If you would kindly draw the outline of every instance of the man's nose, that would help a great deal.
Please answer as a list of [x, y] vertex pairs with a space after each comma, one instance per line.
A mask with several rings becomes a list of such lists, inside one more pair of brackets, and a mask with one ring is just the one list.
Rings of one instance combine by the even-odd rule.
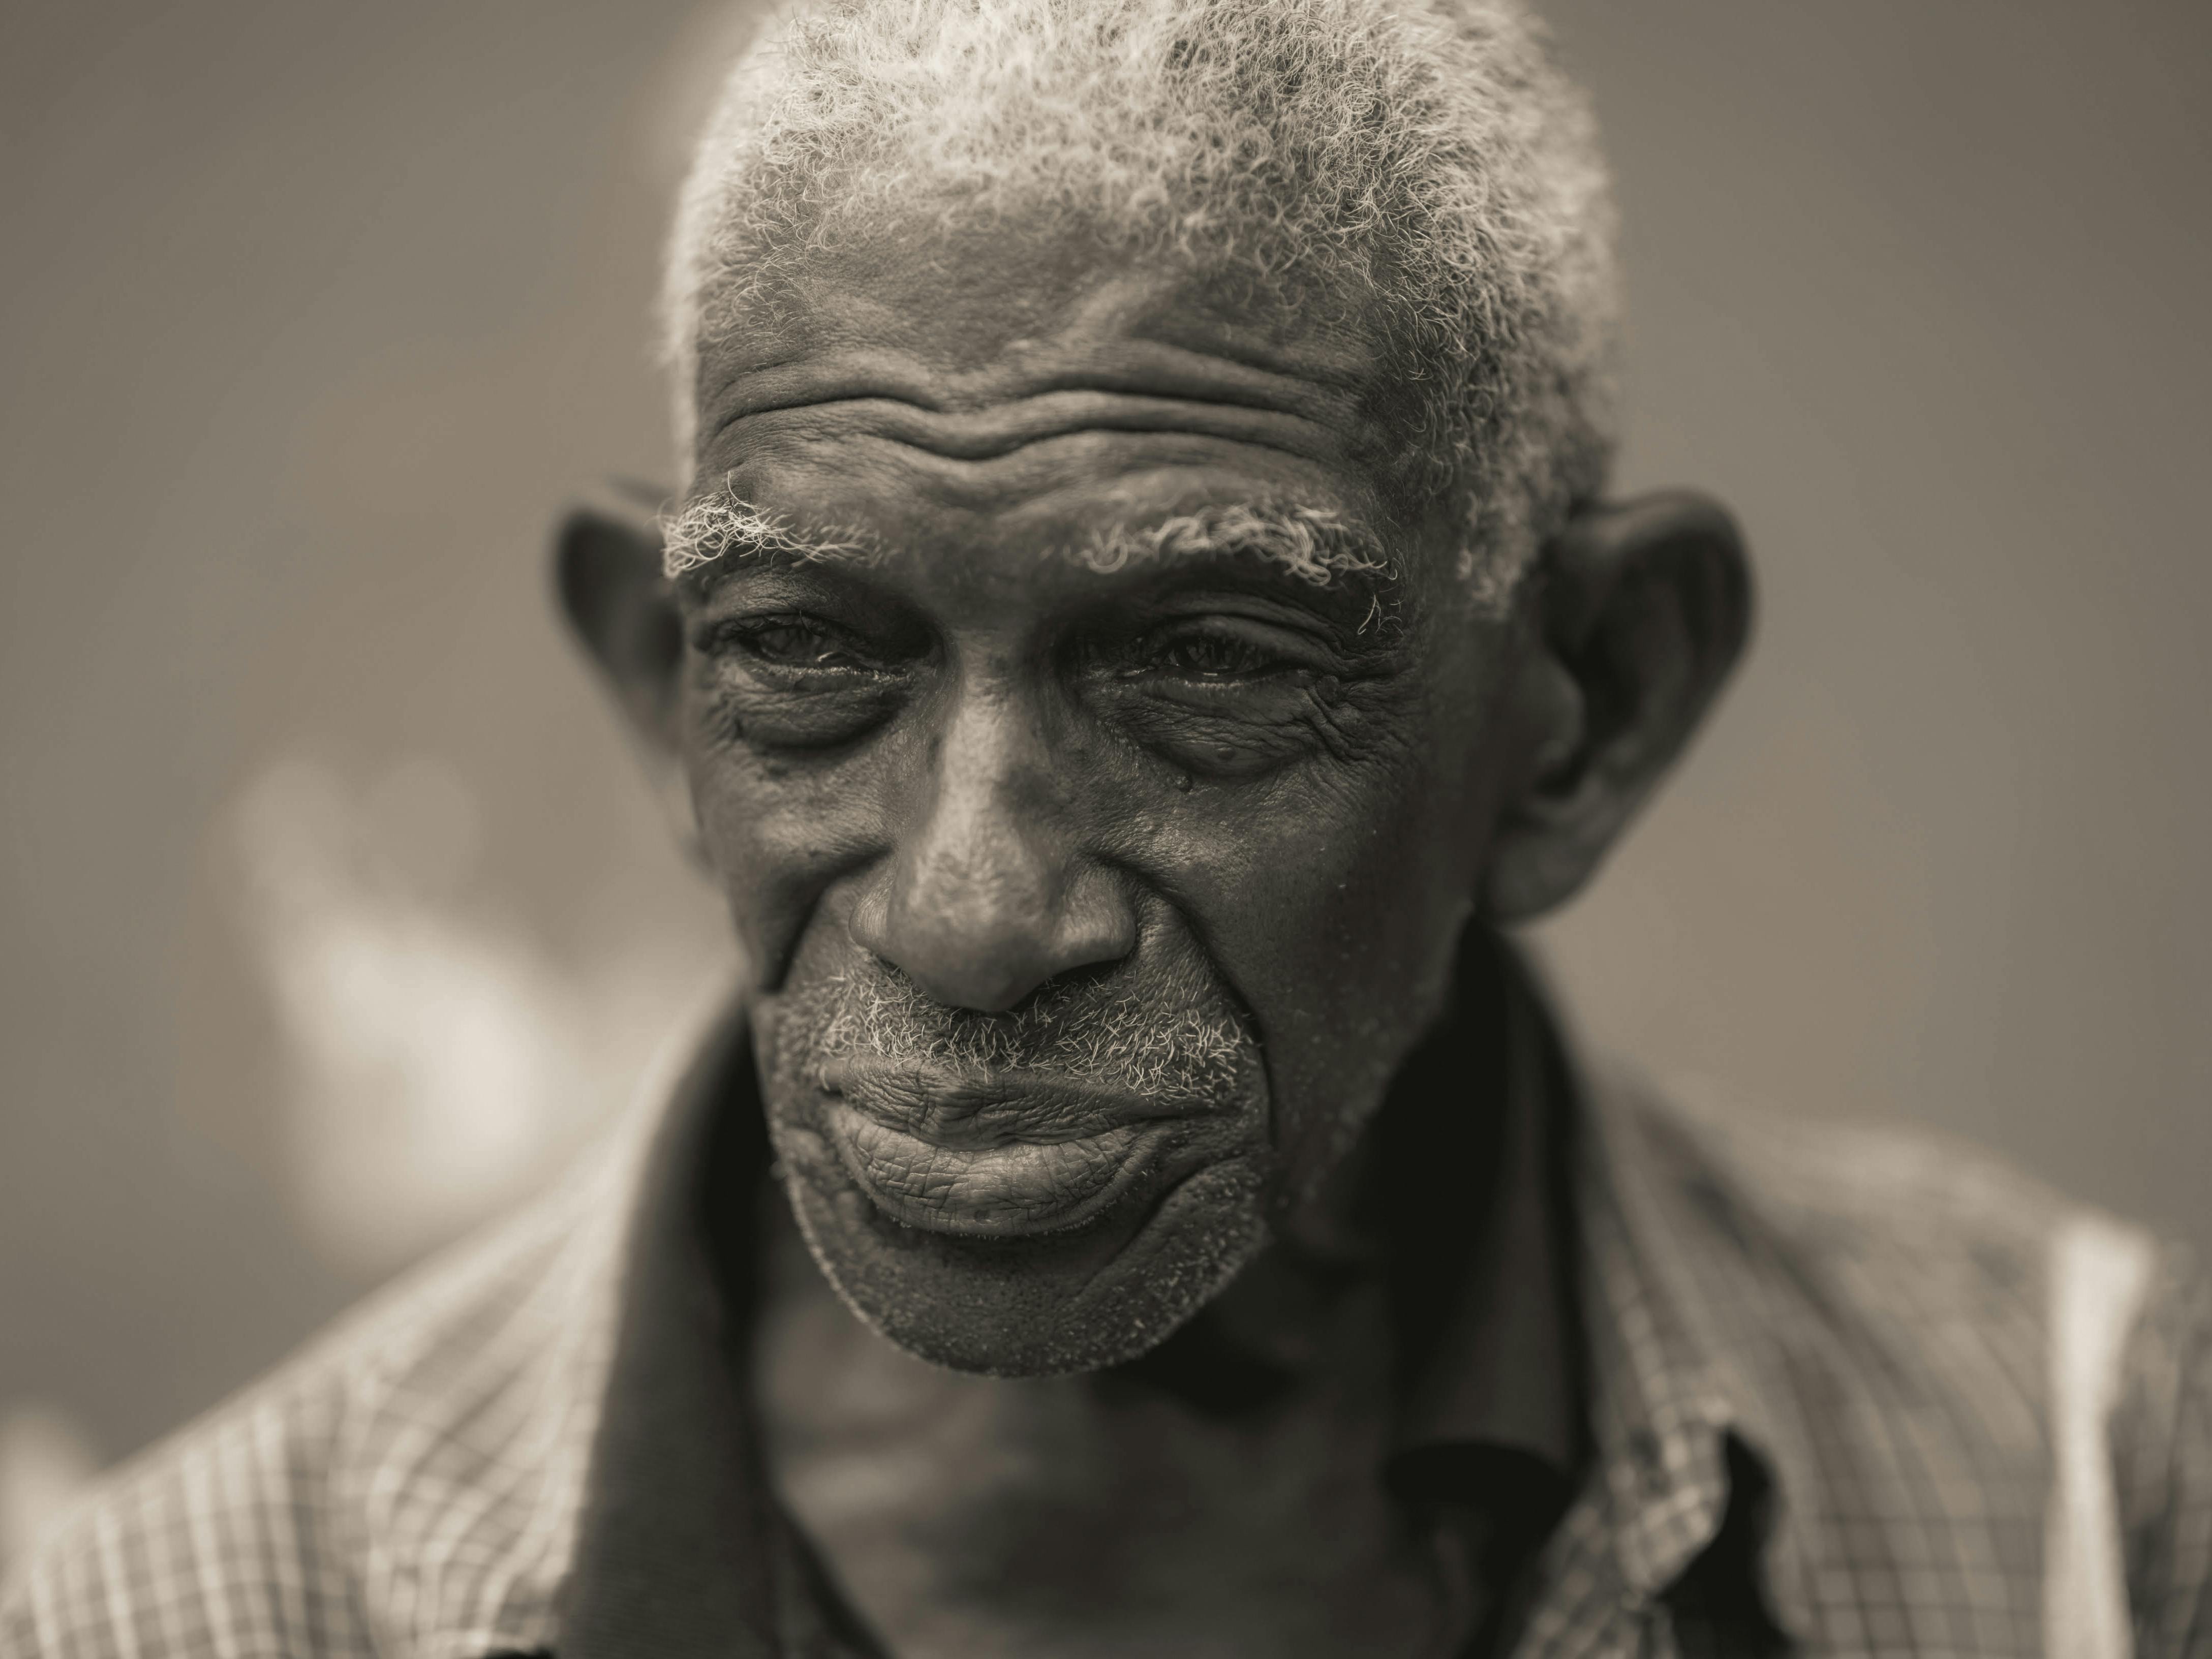
[[987, 1012], [1006, 1012], [1061, 973], [1120, 960], [1134, 947], [1134, 915], [1115, 873], [1082, 853], [1043, 734], [1018, 705], [1007, 701], [963, 698], [920, 776], [912, 780], [884, 879], [862, 897], [851, 922], [855, 941], [905, 972], [926, 994], [942, 1004]]

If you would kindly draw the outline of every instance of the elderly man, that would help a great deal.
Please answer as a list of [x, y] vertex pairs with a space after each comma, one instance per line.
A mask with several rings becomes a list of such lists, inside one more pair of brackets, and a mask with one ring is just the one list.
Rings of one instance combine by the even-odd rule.
[[680, 205], [667, 296], [684, 487], [655, 524], [580, 514], [559, 540], [561, 592], [701, 860], [721, 884], [756, 980], [600, 1158], [520, 1218], [387, 1294], [260, 1387], [126, 1471], [15, 1583], [0, 1616], [7, 1655], [1071, 1656], [2212, 1653], [2212, 1316], [2195, 1280], [2134, 1234], [1972, 1158], [1887, 1138], [1765, 1128], [1658, 1102], [1577, 1063], [1501, 932], [1571, 895], [1688, 738], [1746, 635], [1747, 574], [1729, 517], [1696, 495], [1605, 500], [1614, 300], [1604, 178], [1588, 120], [1510, 0], [847, 0], [781, 19], [730, 77]]

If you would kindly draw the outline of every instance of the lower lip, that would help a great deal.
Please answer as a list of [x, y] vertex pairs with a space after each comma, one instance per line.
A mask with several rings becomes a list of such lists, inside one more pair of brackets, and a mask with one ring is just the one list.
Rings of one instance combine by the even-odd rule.
[[1040, 1143], [1017, 1142], [988, 1147], [948, 1147], [896, 1127], [834, 1096], [826, 1100], [822, 1125], [846, 1172], [879, 1209], [902, 1226], [960, 1237], [1005, 1238], [1062, 1231], [1081, 1226], [1126, 1199], [1157, 1165], [1157, 1145], [1170, 1126], [1158, 1121], [1121, 1125], [1089, 1136]]

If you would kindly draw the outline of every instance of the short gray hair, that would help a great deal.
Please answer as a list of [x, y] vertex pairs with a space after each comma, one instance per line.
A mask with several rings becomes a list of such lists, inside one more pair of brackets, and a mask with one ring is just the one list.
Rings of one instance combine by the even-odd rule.
[[1393, 386], [1377, 407], [1404, 449], [1391, 483], [1411, 501], [1456, 492], [1468, 524], [1461, 569], [1482, 598], [1501, 605], [1540, 544], [1601, 488], [1613, 444], [1618, 300], [1609, 185], [1585, 101], [1551, 64], [1521, 0], [825, 0], [781, 12], [729, 74], [679, 201], [664, 297], [681, 468], [687, 484], [696, 467], [697, 380], [703, 346], [737, 332], [805, 252], [957, 218], [1042, 215], [1102, 230], [1140, 257], [1235, 272], [1269, 291], [1378, 303]]

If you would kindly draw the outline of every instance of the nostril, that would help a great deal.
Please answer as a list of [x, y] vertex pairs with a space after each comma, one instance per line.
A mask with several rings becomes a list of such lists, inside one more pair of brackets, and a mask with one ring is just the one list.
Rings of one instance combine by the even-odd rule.
[[972, 941], [933, 941], [932, 949], [895, 951], [884, 958], [927, 998], [945, 1007], [990, 1015], [1004, 1014], [1029, 1003], [1052, 976], [1048, 965], [1031, 953], [1000, 948], [976, 948]]
[[1010, 1014], [1020, 1015], [1050, 1000], [1075, 994], [1113, 977], [1121, 967], [1119, 961], [1102, 960], [1066, 969], [1042, 981], [1005, 1012]]
[[1053, 987], [1079, 988], [1109, 979], [1119, 970], [1121, 964], [1118, 959], [1102, 959], [1069, 968], [1054, 975], [1041, 990]]

